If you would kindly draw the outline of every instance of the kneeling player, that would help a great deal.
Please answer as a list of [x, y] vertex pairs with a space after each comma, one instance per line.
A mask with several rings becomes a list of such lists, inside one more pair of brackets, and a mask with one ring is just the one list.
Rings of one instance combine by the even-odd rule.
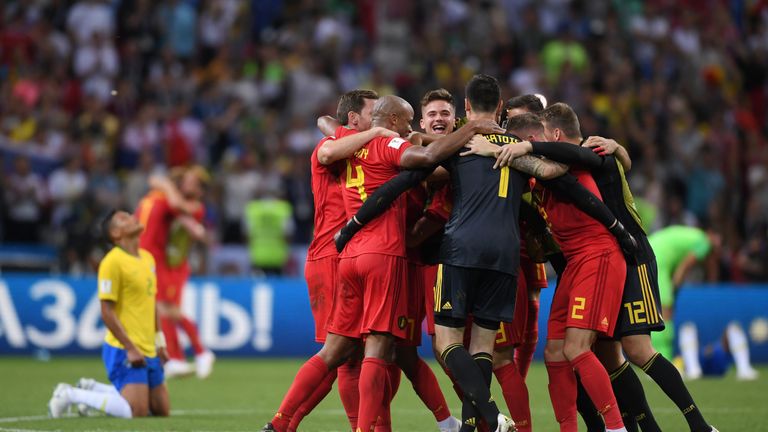
[[49, 416], [56, 418], [61, 417], [71, 404], [82, 404], [112, 416], [126, 418], [146, 416], [150, 414], [157, 416], [168, 416], [170, 409], [168, 393], [164, 380], [162, 361], [166, 360], [165, 341], [157, 326], [155, 299], [157, 289], [154, 260], [148, 252], [138, 247], [139, 237], [144, 228], [132, 214], [120, 211], [111, 213], [103, 222], [102, 229], [106, 239], [116, 246], [104, 257], [99, 267], [98, 278], [98, 294], [101, 301], [102, 318], [108, 330], [103, 347], [102, 356], [112, 386], [81, 378], [78, 388], [62, 383], [57, 386], [49, 403]]

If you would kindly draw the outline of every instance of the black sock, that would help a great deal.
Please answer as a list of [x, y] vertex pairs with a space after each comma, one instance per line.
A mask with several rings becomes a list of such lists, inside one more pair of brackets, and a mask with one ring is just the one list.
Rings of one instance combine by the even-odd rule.
[[601, 416], [591, 400], [577, 375], [577, 409], [587, 427], [587, 432], [605, 432], [605, 425]]
[[[459, 432], [470, 432], [476, 429], [477, 417], [479, 414], [474, 405], [469, 401], [465, 399], [462, 404], [462, 426]], [[471, 356], [480, 369], [487, 385], [490, 390], [493, 366], [493, 362], [491, 354], [485, 353], [477, 353]]]
[[445, 364], [456, 380], [464, 394], [464, 403], [470, 402], [475, 408], [481, 417], [487, 422], [489, 427], [493, 432], [497, 427], [497, 420], [499, 411], [495, 403], [491, 398], [488, 381], [486, 381], [483, 371], [464, 347], [460, 344], [454, 344], [448, 346], [441, 355]]
[[611, 384], [625, 423], [625, 426], [628, 431], [637, 430], [638, 426], [645, 432], [661, 432], [660, 428], [656, 422], [647, 401], [642, 385], [628, 361], [610, 374]]
[[699, 410], [685, 385], [679, 372], [668, 360], [659, 353], [656, 353], [642, 368], [657, 384], [668, 397], [676, 404], [683, 414], [692, 432], [711, 432], [711, 426], [707, 423]]

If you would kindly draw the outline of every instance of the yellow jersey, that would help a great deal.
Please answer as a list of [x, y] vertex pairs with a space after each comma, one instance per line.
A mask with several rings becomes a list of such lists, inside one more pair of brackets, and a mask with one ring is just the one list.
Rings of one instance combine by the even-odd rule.
[[[100, 300], [107, 300], [115, 302], [115, 312], [128, 337], [139, 350], [147, 357], [156, 357], [155, 340], [156, 325], [155, 306], [155, 299], [157, 288], [154, 259], [150, 253], [143, 249], [139, 249], [139, 257], [134, 256], [119, 247], [114, 247], [101, 261], [98, 272], [98, 296]], [[125, 348], [114, 335], [108, 330], [104, 341], [111, 346], [123, 349]]]

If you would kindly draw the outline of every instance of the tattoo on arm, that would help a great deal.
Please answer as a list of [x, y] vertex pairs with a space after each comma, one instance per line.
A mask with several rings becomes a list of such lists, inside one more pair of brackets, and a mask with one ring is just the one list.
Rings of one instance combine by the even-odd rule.
[[516, 158], [512, 161], [510, 166], [515, 169], [524, 173], [531, 175], [535, 177], [540, 177], [543, 173], [544, 168], [543, 160], [539, 158], [529, 155], [525, 155], [520, 157]]
[[533, 176], [537, 178], [552, 178], [563, 174], [568, 170], [568, 166], [563, 164], [543, 159], [529, 155], [523, 155], [513, 160], [510, 166], [514, 169]]

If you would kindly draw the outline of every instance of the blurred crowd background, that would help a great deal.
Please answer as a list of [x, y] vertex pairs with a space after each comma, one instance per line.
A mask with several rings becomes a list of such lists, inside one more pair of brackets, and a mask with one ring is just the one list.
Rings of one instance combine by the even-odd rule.
[[109, 207], [133, 209], [146, 191], [148, 175], [191, 163], [205, 165], [213, 179], [207, 191], [206, 220], [214, 240], [196, 259], [197, 272], [250, 272], [247, 249], [254, 231], [244, 209], [252, 201], [281, 200], [290, 203], [289, 221], [280, 227], [292, 249], [283, 266], [286, 274], [296, 274], [304, 264], [300, 256], [311, 238], [313, 214], [309, 164], [311, 151], [321, 136], [315, 125], [318, 115], [333, 114], [339, 94], [359, 87], [402, 96], [416, 106], [425, 91], [443, 86], [455, 95], [461, 115], [464, 83], [476, 72], [494, 75], [501, 81], [505, 98], [524, 93], [542, 93], [551, 101], [569, 102], [579, 114], [584, 134], [612, 137], [627, 147], [634, 162], [629, 178], [650, 232], [671, 224], [695, 225], [718, 231], [724, 239], [717, 279], [740, 282], [768, 280], [768, 157], [767, 135], [768, 1], [762, 0], [242, 0], [8, 0], [0, 2], [0, 177], [2, 183], [0, 237], [6, 251], [23, 250], [22, 244], [53, 251], [56, 272], [92, 273], [103, 249], [91, 228]]

